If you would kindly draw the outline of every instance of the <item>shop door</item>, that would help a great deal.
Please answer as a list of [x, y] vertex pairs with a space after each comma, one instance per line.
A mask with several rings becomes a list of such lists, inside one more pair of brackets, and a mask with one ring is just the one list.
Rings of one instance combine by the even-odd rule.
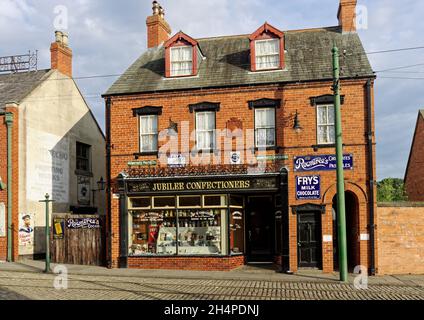
[[299, 267], [314, 268], [321, 268], [322, 264], [321, 243], [321, 214], [318, 212], [307, 212], [298, 214], [298, 263]]
[[272, 201], [272, 197], [249, 197], [248, 201], [247, 218], [247, 262], [273, 262], [274, 246], [274, 223], [273, 214], [275, 210]]

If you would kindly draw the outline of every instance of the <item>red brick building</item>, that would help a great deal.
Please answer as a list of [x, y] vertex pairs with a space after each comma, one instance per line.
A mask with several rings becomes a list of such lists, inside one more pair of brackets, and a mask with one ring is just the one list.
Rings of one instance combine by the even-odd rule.
[[108, 250], [110, 266], [118, 267], [217, 270], [229, 270], [247, 263], [270, 262], [281, 264], [284, 271], [295, 271], [301, 268], [317, 268], [329, 273], [336, 269], [337, 245], [335, 205], [336, 185], [331, 49], [335, 43], [341, 51], [343, 120], [349, 259], [349, 266], [363, 265], [375, 271], [374, 219], [375, 203], [374, 123], [373, 86], [375, 77], [355, 28], [356, 1], [341, 0], [338, 14], [339, 26], [325, 28], [283, 31], [267, 23], [247, 35], [195, 39], [182, 32], [170, 37], [170, 28], [158, 3], [153, 2], [153, 15], [147, 18], [149, 48], [113, 85], [106, 93], [107, 153], [110, 186], [109, 203], [109, 226], [111, 235]]
[[424, 162], [424, 110], [419, 110], [415, 131], [412, 144], [405, 176], [405, 186], [407, 195], [409, 201], [418, 202], [424, 202], [424, 176], [423, 172]]

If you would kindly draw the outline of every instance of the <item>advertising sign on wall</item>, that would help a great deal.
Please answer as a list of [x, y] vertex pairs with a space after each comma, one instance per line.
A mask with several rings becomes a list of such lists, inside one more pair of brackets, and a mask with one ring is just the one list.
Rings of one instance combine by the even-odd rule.
[[0, 205], [0, 237], [5, 237], [6, 235], [6, 221], [5, 204], [1, 202]]
[[70, 229], [91, 229], [100, 228], [100, 220], [97, 218], [70, 218], [72, 219], [67, 219], [66, 227]]
[[[334, 155], [323, 155], [317, 156], [304, 156], [294, 157], [294, 171], [298, 172], [313, 171], [329, 171], [337, 169], [336, 156]], [[353, 154], [345, 154], [343, 157], [344, 170], [353, 170]]]
[[56, 239], [62, 239], [64, 238], [65, 220], [64, 218], [54, 218], [53, 221], [53, 238]]
[[168, 166], [173, 167], [182, 167], [186, 165], [186, 157], [180, 154], [173, 154], [169, 156], [168, 157], [167, 162], [168, 160]]
[[18, 235], [19, 241], [19, 254], [30, 254], [33, 252], [34, 244], [34, 236], [33, 219], [33, 215], [24, 213], [20, 214], [19, 225], [19, 231]]
[[320, 176], [316, 175], [311, 176], [296, 176], [296, 200], [317, 200], [321, 199], [321, 183]]

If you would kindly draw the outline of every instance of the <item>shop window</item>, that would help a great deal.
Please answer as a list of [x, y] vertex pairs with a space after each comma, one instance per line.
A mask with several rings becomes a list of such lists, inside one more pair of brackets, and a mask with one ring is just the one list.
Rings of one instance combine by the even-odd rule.
[[335, 122], [334, 105], [317, 105], [317, 139], [318, 144], [335, 144]]
[[226, 207], [227, 205], [227, 197], [224, 195], [206, 195], [208, 196], [203, 196], [204, 206], [205, 207]]
[[178, 199], [178, 205], [180, 208], [193, 207], [201, 207], [201, 196], [179, 196]]
[[175, 197], [154, 197], [153, 200], [154, 204], [153, 207], [156, 208], [166, 208], [170, 207], [171, 208], [175, 208], [176, 204], [176, 200]]

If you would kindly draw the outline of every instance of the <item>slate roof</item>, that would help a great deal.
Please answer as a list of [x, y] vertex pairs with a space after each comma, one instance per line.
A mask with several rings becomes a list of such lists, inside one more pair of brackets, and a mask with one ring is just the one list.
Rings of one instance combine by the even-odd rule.
[[374, 74], [359, 37], [356, 33], [343, 34], [338, 26], [327, 28], [293, 31], [285, 31], [285, 46], [287, 51], [285, 55], [286, 65], [286, 70], [282, 71], [262, 72], [250, 72], [250, 51], [248, 35], [197, 39], [200, 48], [206, 59], [201, 62], [197, 76], [184, 78], [164, 79], [164, 54], [165, 50], [163, 46], [149, 49], [139, 57], [136, 61], [108, 90], [105, 95], [112, 95], [200, 88], [246, 85], [278, 83], [330, 79], [332, 75], [332, 55], [331, 50], [335, 42], [342, 54], [345, 49], [347, 54], [341, 58], [342, 77], [367, 77], [374, 76]]
[[33, 71], [25, 72], [13, 73], [0, 75], [0, 111], [4, 111], [5, 104], [11, 102], [15, 102], [19, 103], [30, 93], [34, 90], [37, 85], [42, 81], [50, 70], [46, 68], [46, 70]]

